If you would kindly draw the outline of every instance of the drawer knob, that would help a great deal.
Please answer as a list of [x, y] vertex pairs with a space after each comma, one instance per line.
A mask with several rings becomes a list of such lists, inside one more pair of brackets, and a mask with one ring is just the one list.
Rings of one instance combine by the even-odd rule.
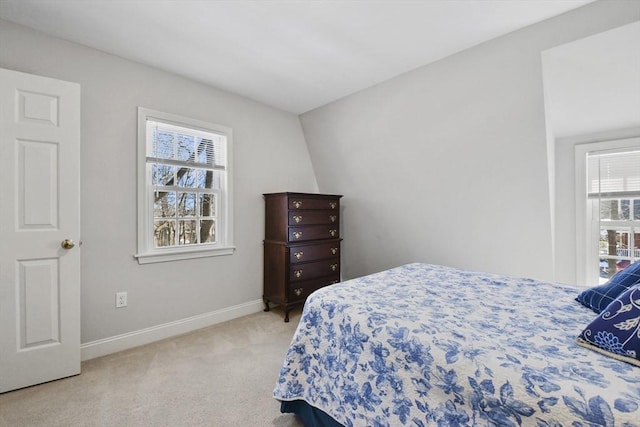
[[331, 252], [334, 256], [338, 251], [338, 248], [331, 248]]
[[338, 264], [331, 264], [331, 266], [330, 267], [332, 271], [336, 271], [338, 267]]
[[294, 253], [295, 258], [299, 260], [304, 256], [302, 255], [304, 255], [302, 251]]
[[297, 209], [301, 208], [302, 205], [302, 201], [293, 201], [293, 206]]
[[337, 235], [337, 231], [336, 229], [332, 229], [328, 231], [330, 232], [328, 233], [332, 236], [330, 237], [335, 237]]
[[293, 233], [293, 235], [295, 239], [299, 239], [302, 238], [303, 234], [301, 231], [297, 231]]
[[300, 278], [303, 274], [303, 270], [296, 270], [295, 269], [294, 274], [296, 278]]
[[303, 288], [296, 288], [295, 287], [294, 292], [297, 295], [295, 296], [300, 296], [302, 294]]
[[293, 218], [296, 223], [300, 223], [301, 222], [303, 218], [302, 216], [294, 215]]
[[330, 204], [329, 204], [331, 209], [335, 209], [337, 205], [337, 203], [335, 202], [330, 202]]
[[330, 220], [333, 224], [336, 221], [337, 217], [338, 216], [332, 215], [330, 216], [329, 217]]

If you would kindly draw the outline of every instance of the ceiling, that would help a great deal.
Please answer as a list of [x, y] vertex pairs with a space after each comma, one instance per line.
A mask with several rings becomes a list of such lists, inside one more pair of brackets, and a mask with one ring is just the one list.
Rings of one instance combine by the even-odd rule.
[[0, 17], [52, 35], [146, 64], [298, 114], [310, 110], [398, 75], [486, 41], [587, 4], [593, 0], [365, 0], [357, 1], [323, 0], [233, 0], [0, 0]]

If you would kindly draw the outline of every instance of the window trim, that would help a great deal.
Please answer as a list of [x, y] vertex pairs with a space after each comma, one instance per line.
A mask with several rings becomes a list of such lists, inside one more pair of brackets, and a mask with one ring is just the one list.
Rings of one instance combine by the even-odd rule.
[[[137, 252], [134, 256], [140, 264], [163, 262], [234, 254], [235, 249], [233, 235], [233, 147], [232, 128], [182, 116], [141, 107], [138, 107], [137, 131]], [[227, 160], [226, 169], [226, 190], [222, 200], [222, 208], [220, 212], [217, 243], [212, 245], [191, 245], [183, 247], [154, 248], [152, 241], [152, 227], [153, 221], [151, 207], [148, 199], [147, 164], [147, 120], [154, 120], [213, 133], [224, 134], [227, 140], [226, 145]]]
[[597, 212], [589, 212], [588, 194], [587, 157], [588, 153], [600, 153], [636, 150], [640, 147], [640, 137], [630, 137], [628, 138], [617, 138], [608, 140], [578, 144], [574, 145], [575, 183], [575, 193], [576, 219], [575, 223], [576, 237], [576, 282], [589, 286], [599, 284], [590, 279], [599, 278], [598, 264], [588, 261], [599, 258], [598, 245], [591, 245], [592, 235], [599, 235], [600, 226]]

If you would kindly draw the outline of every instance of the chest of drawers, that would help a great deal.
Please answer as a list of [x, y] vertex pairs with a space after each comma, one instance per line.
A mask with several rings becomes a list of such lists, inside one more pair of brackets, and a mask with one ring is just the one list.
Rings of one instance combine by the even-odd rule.
[[285, 313], [285, 322], [289, 322], [289, 311], [292, 306], [303, 303], [310, 293], [320, 288], [340, 281], [340, 201], [341, 195], [335, 195], [300, 193], [287, 193], [264, 194], [265, 204], [264, 275], [263, 298], [266, 312], [270, 310], [270, 301], [283, 306]]

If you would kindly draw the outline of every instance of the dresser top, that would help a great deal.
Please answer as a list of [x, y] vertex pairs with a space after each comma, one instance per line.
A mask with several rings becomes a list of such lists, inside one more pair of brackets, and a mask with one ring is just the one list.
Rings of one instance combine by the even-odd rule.
[[305, 197], [314, 197], [321, 198], [319, 197], [336, 198], [340, 198], [344, 196], [340, 195], [323, 194], [317, 193], [308, 193], [288, 192], [282, 192], [278, 193], [266, 193], [262, 195], [266, 197], [277, 196], [282, 196]]

